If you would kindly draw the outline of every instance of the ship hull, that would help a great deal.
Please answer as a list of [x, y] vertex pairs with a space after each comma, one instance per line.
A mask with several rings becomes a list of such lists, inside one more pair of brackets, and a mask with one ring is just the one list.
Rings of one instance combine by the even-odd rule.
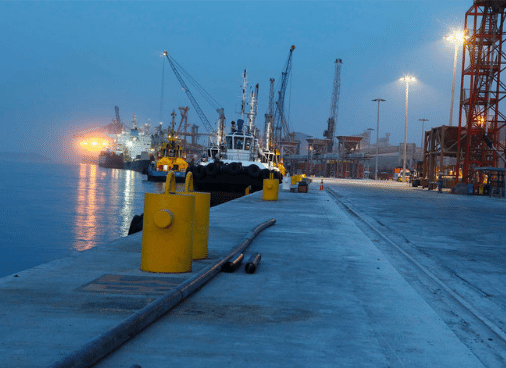
[[134, 161], [126, 161], [124, 164], [123, 169], [128, 170], [132, 170], [138, 172], [142, 174], [147, 174], [147, 173], [151, 160], [136, 160]]
[[124, 156], [122, 155], [117, 155], [113, 153], [109, 153], [111, 154], [104, 154], [99, 155], [98, 161], [98, 165], [101, 167], [106, 168], [119, 169], [123, 169], [124, 163]]
[[231, 162], [233, 163], [221, 164], [213, 163], [206, 165], [198, 165], [192, 166], [187, 170], [192, 172], [193, 176], [194, 187], [196, 191], [209, 192], [237, 193], [244, 195], [248, 187], [250, 193], [257, 191], [262, 190], [263, 186], [263, 179], [268, 179], [272, 173], [276, 179], [282, 180], [282, 176], [277, 172], [266, 169], [260, 169], [257, 165], [255, 169], [252, 165], [243, 167], [241, 162]]
[[[159, 171], [153, 170], [149, 166], [146, 173], [148, 180], [148, 181], [157, 182], [165, 182], [167, 177], [168, 171]], [[184, 183], [185, 181], [186, 174], [187, 173], [178, 171], [174, 171], [176, 183]]]

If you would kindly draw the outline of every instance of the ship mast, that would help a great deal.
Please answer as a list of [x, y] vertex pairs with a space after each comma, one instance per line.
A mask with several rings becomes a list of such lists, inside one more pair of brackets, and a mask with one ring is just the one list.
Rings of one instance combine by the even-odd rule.
[[255, 125], [255, 120], [257, 112], [257, 110], [258, 98], [257, 100], [259, 86], [257, 82], [254, 90], [251, 92], [250, 103], [250, 111], [248, 114], [248, 127], [250, 132], [254, 133]]
[[242, 92], [241, 112], [241, 119], [244, 120], [245, 111], [247, 95], [246, 93], [247, 85], [247, 72], [245, 68], [243, 75]]

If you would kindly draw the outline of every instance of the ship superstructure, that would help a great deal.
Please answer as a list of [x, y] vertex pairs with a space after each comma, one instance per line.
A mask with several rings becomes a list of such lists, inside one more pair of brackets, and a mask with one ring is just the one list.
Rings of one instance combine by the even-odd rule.
[[[128, 129], [121, 123], [121, 132], [106, 134], [110, 137], [114, 139], [113, 143], [99, 154], [99, 166], [109, 168], [116, 168], [139, 171], [145, 173], [149, 165], [152, 148], [152, 139], [149, 132], [151, 125], [149, 121], [141, 127], [137, 127], [136, 115], [133, 114], [132, 128]], [[117, 120], [120, 118], [117, 110]]]
[[136, 119], [136, 114], [133, 115], [132, 128], [129, 130], [124, 130], [118, 134], [110, 134], [110, 136], [115, 139], [113, 150], [117, 153], [123, 153], [126, 161], [132, 161], [142, 159], [149, 159], [149, 155], [151, 151], [152, 141], [149, 131], [151, 126], [149, 122], [138, 129]]

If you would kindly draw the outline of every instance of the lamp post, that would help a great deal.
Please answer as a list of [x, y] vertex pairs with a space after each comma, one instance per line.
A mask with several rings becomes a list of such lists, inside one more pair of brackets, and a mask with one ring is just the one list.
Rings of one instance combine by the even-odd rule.
[[404, 143], [403, 168], [402, 177], [402, 182], [405, 183], [406, 164], [407, 148], [407, 125], [408, 107], [409, 85], [410, 82], [413, 82], [417, 80], [413, 77], [409, 76], [404, 76], [406, 77], [400, 78], [400, 80], [405, 82], [406, 84], [406, 96], [405, 117], [405, 122]]
[[380, 102], [382, 102], [386, 101], [386, 100], [378, 98], [371, 101], [373, 101], [378, 102], [377, 117], [377, 126], [376, 133], [377, 131], [376, 148], [376, 156], [375, 175], [375, 180], [378, 180], [378, 175], [377, 177], [378, 170], [378, 166], [379, 146], [379, 114]]
[[375, 130], [372, 128], [368, 128], [367, 130], [368, 132], [368, 136], [367, 134], [368, 140], [368, 145], [370, 148], [371, 140], [371, 131]]
[[423, 162], [424, 153], [423, 148], [424, 150], [424, 123], [430, 120], [423, 118], [417, 120], [422, 121], [422, 131], [421, 148], [421, 159]]
[[450, 35], [444, 38], [452, 43], [453, 43], [455, 47], [454, 52], [454, 59], [453, 76], [452, 85], [451, 100], [449, 120], [449, 126], [452, 126], [453, 114], [454, 99], [455, 83], [456, 72], [457, 60], [458, 48], [464, 41], [467, 37], [465, 35], [463, 31], [457, 31]]
[[[368, 133], [368, 150], [370, 150], [371, 138], [371, 132], [375, 129], [371, 128], [369, 128], [367, 129]], [[370, 179], [370, 167], [369, 160], [367, 160], [367, 179]]]

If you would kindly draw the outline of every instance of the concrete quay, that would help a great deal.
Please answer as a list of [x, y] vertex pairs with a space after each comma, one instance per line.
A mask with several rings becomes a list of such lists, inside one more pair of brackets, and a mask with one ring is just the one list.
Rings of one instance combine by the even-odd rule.
[[97, 363], [94, 367], [165, 367], [169, 366], [314, 367], [483, 367], [482, 363], [392, 265], [372, 241], [326, 191], [318, 191], [320, 182], [311, 183], [308, 193], [280, 192], [279, 201], [262, 201], [262, 193], [258, 192], [212, 208], [210, 222], [209, 259], [193, 262], [193, 272], [181, 274], [154, 274], [140, 271], [141, 233], [118, 239], [106, 245], [65, 257], [0, 279], [0, 354], [3, 367], [47, 367], [77, 351], [93, 339], [109, 330], [217, 260], [236, 246], [258, 224], [273, 218], [277, 223], [259, 234], [244, 253], [246, 261], [254, 251], [263, 255], [255, 274], [247, 274], [242, 267], [233, 273], [220, 273], [157, 321]]

